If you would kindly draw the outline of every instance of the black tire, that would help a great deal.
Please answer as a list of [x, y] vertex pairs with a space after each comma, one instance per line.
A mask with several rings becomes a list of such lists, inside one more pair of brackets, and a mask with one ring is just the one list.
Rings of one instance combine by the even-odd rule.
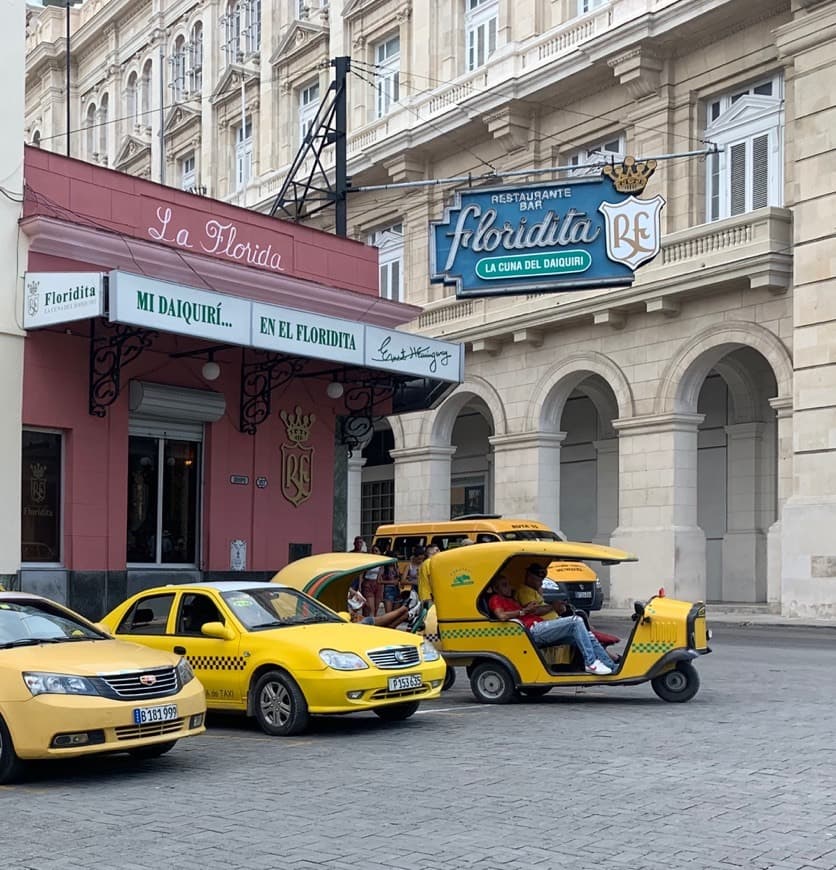
[[0, 784], [5, 784], [13, 782], [19, 777], [23, 767], [23, 763], [16, 754], [8, 729], [5, 724], [4, 720], [0, 717]]
[[541, 698], [548, 694], [552, 687], [544, 686], [536, 686], [532, 687], [522, 688], [518, 690], [519, 694], [525, 698], [534, 699]]
[[515, 697], [516, 691], [513, 679], [508, 668], [497, 662], [483, 662], [473, 668], [470, 681], [472, 693], [478, 702], [489, 704], [507, 704]]
[[272, 736], [292, 736], [302, 733], [307, 727], [310, 719], [307, 703], [303, 693], [293, 679], [288, 674], [274, 669], [261, 675], [254, 686], [254, 707], [256, 720], [264, 732]]
[[382, 707], [374, 708], [374, 713], [383, 720], [391, 722], [398, 721], [403, 721], [414, 715], [419, 708], [421, 702], [415, 701], [410, 701]]
[[696, 695], [700, 686], [700, 680], [697, 670], [690, 662], [680, 661], [675, 668], [651, 680], [651, 686], [658, 697], [667, 702], [680, 703], [688, 701]]
[[178, 740], [173, 740], [165, 742], [147, 746], [140, 747], [129, 751], [129, 754], [136, 759], [152, 759], [160, 757], [173, 749]]
[[442, 691], [447, 691], [452, 688], [456, 681], [456, 673], [455, 668], [448, 664], [446, 668], [445, 677], [442, 686]]

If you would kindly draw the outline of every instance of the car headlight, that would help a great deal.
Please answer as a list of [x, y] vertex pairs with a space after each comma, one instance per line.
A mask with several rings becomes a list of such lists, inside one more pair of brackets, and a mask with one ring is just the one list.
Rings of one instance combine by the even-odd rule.
[[194, 679], [194, 672], [189, 662], [185, 657], [181, 657], [176, 667], [177, 675], [181, 686], [184, 686]]
[[99, 693], [94, 685], [90, 680], [80, 676], [38, 672], [24, 672], [22, 676], [27, 687], [33, 696], [47, 694], [98, 695]]
[[342, 652], [330, 649], [325, 649], [320, 651], [319, 655], [322, 661], [329, 667], [338, 670], [359, 670], [366, 669], [370, 666], [358, 655], [351, 652]]
[[422, 657], [425, 662], [431, 662], [439, 660], [440, 656], [438, 651], [430, 641], [425, 640], [422, 644], [421, 649]]

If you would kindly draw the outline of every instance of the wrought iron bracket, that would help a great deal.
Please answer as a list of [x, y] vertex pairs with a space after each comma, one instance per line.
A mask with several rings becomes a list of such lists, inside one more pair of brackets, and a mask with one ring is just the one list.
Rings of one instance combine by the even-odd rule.
[[121, 371], [123, 366], [138, 358], [144, 351], [150, 347], [158, 336], [157, 332], [123, 324], [112, 324], [103, 319], [99, 321], [99, 334], [97, 334], [97, 321], [93, 318], [91, 325], [89, 356], [89, 414], [100, 418], [106, 416], [108, 407], [114, 403], [119, 395], [121, 387]]
[[365, 446], [374, 429], [375, 422], [385, 416], [379, 413], [379, 406], [390, 403], [397, 390], [397, 380], [387, 379], [346, 384], [344, 396], [344, 404], [347, 414], [340, 416], [340, 440], [348, 449], [350, 455]]
[[277, 389], [287, 383], [304, 369], [307, 361], [293, 356], [257, 351], [249, 353], [256, 358], [247, 361], [247, 349], [242, 349], [240, 405], [240, 431], [244, 433], [254, 435], [259, 425], [270, 416], [272, 393]]

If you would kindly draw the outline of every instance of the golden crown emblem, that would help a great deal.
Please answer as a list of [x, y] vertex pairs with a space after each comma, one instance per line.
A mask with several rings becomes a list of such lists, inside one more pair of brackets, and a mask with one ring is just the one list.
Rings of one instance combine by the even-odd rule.
[[627, 156], [621, 164], [605, 165], [602, 170], [602, 174], [610, 178], [616, 190], [621, 193], [632, 194], [637, 194], [642, 192], [657, 166], [657, 161], [651, 159], [637, 162], [633, 156]]
[[30, 469], [33, 479], [40, 480], [44, 480], [47, 468], [46, 465], [39, 463], [34, 464], [30, 465]]
[[316, 419], [316, 414], [302, 415], [301, 406], [297, 405], [294, 413], [289, 414], [283, 410], [280, 412], [280, 416], [285, 425], [288, 439], [293, 442], [298, 444], [305, 441], [309, 438], [311, 427]]

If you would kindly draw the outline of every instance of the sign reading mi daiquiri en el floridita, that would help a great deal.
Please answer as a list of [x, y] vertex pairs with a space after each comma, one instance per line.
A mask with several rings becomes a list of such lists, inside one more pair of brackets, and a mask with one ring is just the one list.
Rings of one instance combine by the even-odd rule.
[[431, 223], [430, 268], [432, 281], [455, 286], [458, 298], [631, 285], [636, 270], [660, 252], [660, 214], [666, 200], [659, 195], [646, 199], [638, 198], [657, 165], [653, 160], [639, 162], [628, 156], [622, 164], [603, 167], [601, 178], [578, 178], [552, 183], [515, 187], [486, 188], [457, 193], [454, 205], [445, 210], [444, 220]]

